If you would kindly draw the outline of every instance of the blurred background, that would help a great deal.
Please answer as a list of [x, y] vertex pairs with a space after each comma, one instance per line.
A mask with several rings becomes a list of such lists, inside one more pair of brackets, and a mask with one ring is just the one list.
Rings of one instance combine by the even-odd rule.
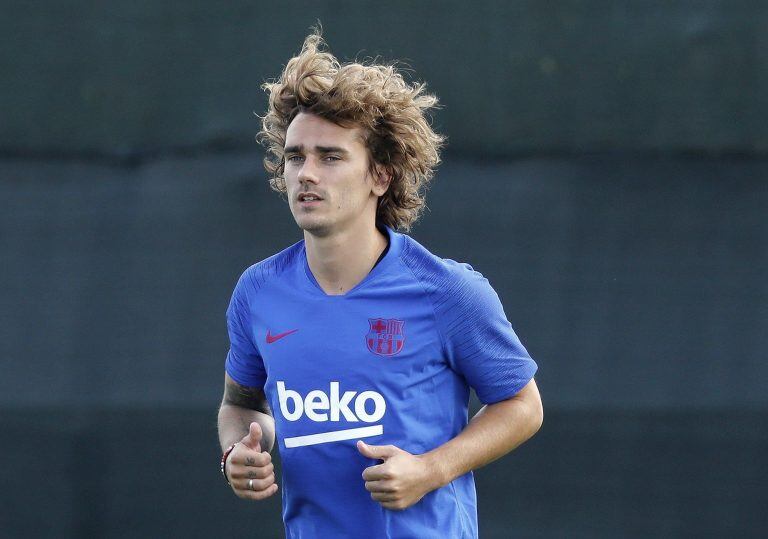
[[434, 126], [450, 140], [428, 198], [429, 210], [411, 234], [440, 256], [469, 262], [489, 279], [501, 297], [509, 319], [541, 369], [537, 377], [545, 405], [545, 424], [535, 439], [477, 473], [481, 538], [762, 537], [768, 528], [766, 498], [768, 427], [768, 3], [748, 0], [388, 2], [74, 2], [2, 2], [0, 60], [0, 454], [0, 538], [283, 537], [278, 498], [257, 505], [236, 499], [219, 475], [216, 419], [227, 347], [224, 313], [235, 281], [245, 268], [301, 238], [284, 201], [269, 189], [254, 136], [267, 103], [259, 84], [278, 75], [318, 18], [332, 51], [343, 60], [371, 57], [401, 61], [411, 80], [425, 80], [443, 102]]

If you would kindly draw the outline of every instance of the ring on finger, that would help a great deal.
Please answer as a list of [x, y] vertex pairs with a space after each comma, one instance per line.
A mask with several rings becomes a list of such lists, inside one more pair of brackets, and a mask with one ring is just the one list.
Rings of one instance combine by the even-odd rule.
[[253, 479], [249, 479], [248, 482], [248, 489], [250, 490], [254, 490], [253, 487]]

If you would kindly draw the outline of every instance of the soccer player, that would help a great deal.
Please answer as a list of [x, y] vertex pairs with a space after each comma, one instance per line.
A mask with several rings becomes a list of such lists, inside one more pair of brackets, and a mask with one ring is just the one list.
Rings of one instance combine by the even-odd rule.
[[[225, 390], [218, 418], [223, 473], [238, 497], [262, 501], [278, 491], [270, 454], [276, 440], [282, 461], [282, 514], [287, 538], [475, 538], [478, 534], [475, 488], [472, 471], [506, 454], [532, 436], [542, 424], [542, 403], [533, 377], [537, 367], [516, 336], [490, 283], [469, 265], [437, 257], [402, 231], [407, 231], [424, 205], [423, 191], [437, 164], [443, 138], [431, 129], [426, 112], [437, 103], [421, 84], [408, 84], [391, 65], [339, 64], [316, 32], [306, 38], [300, 54], [289, 61], [278, 81], [264, 85], [270, 99], [260, 135], [269, 150], [265, 162], [273, 188], [286, 196], [293, 216], [305, 239], [246, 269], [237, 283], [226, 315], [231, 346], [226, 359]], [[486, 405], [468, 422], [470, 387]]]

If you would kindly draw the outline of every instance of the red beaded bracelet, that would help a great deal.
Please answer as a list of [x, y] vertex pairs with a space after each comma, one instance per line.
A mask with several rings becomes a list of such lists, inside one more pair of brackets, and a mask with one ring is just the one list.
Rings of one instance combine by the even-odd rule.
[[221, 459], [220, 468], [221, 472], [228, 484], [231, 484], [226, 474], [226, 462], [228, 457], [234, 448], [239, 442], [236, 442], [228, 447], [223, 453]]

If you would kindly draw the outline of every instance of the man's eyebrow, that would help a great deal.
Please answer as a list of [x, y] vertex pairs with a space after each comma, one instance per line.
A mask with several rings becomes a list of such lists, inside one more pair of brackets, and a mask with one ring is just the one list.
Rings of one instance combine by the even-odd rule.
[[[315, 146], [315, 151], [322, 154], [329, 153], [334, 153], [347, 154], [350, 152], [342, 147], [320, 146]], [[288, 154], [293, 153], [301, 153], [304, 149], [303, 145], [294, 145], [292, 146], [288, 146], [284, 148], [284, 153]]]
[[346, 149], [339, 147], [316, 146], [315, 149], [318, 153], [336, 153], [347, 154], [349, 153]]

